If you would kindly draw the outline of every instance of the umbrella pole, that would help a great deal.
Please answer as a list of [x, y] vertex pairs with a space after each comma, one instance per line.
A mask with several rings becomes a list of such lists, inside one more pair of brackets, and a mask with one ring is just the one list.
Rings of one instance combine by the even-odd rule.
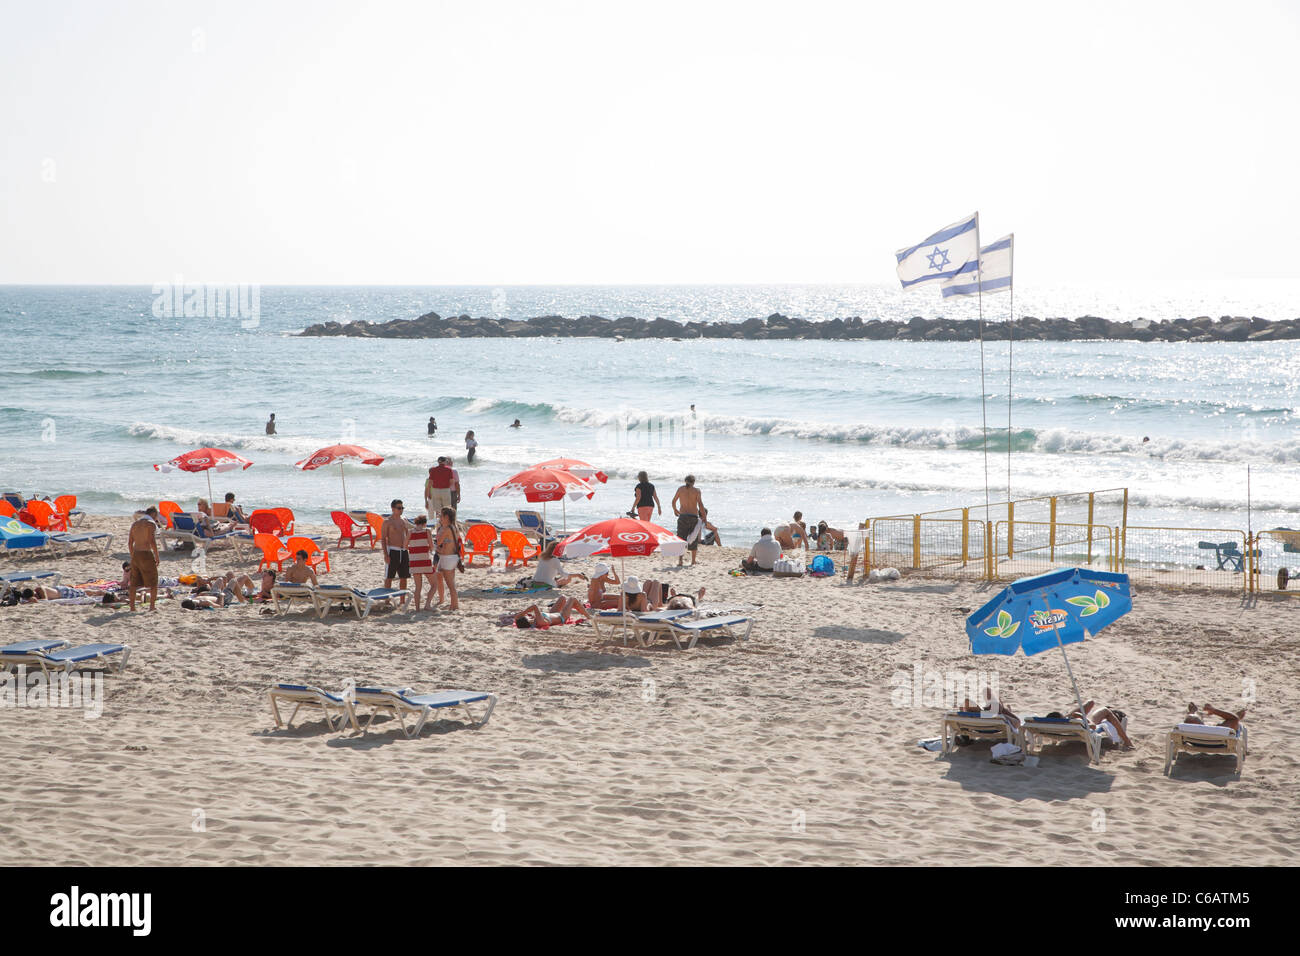
[[213, 496], [210, 473], [211, 473], [211, 469], [205, 469], [209, 491], [208, 503], [210, 508], [213, 504]]
[[562, 533], [567, 536], [567, 494], [562, 497]]
[[346, 482], [344, 466], [344, 462], [340, 459], [340, 470], [342, 482], [343, 496], [344, 511], [348, 512], [346, 493]]
[[[1087, 723], [1087, 715], [1084, 711], [1082, 699], [1060, 636], [1058, 624], [1053, 623], [1053, 630], [1063, 657], [1081, 715], [1086, 726]], [[1045, 591], [1043, 597], [1048, 613], [1051, 613], [1050, 602]]]
[[626, 638], [627, 624], [626, 591], [623, 585], [626, 583], [625, 562], [625, 558], [620, 557], [620, 576], [623, 580], [620, 584], [620, 604], [622, 612], [622, 639], [625, 647], [627, 643]]

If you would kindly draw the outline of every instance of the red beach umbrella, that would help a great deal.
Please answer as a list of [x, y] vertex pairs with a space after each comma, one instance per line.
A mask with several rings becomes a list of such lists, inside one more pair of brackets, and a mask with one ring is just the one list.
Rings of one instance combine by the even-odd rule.
[[225, 449], [205, 447], [184, 453], [165, 463], [153, 465], [154, 470], [161, 472], [181, 471], [190, 472], [208, 472], [209, 502], [212, 498], [210, 471], [226, 472], [247, 469], [253, 463]]
[[551, 468], [534, 467], [518, 473], [490, 489], [488, 497], [522, 494], [526, 501], [543, 503], [543, 521], [545, 521], [545, 503], [558, 500], [564, 503], [565, 520], [567, 525], [567, 499], [591, 498], [595, 492], [585, 481], [568, 471]]
[[347, 511], [346, 486], [344, 466], [347, 461], [352, 461], [367, 465], [378, 466], [385, 458], [358, 445], [340, 444], [325, 447], [317, 450], [304, 460], [295, 463], [295, 467], [304, 470], [314, 470], [338, 463], [343, 486], [344, 511]]
[[580, 460], [568, 458], [555, 458], [535, 465], [534, 468], [546, 468], [567, 471], [588, 482], [593, 478], [601, 483], [605, 483], [609, 480], [606, 474], [588, 463]]
[[[591, 525], [565, 538], [556, 548], [556, 554], [566, 557], [583, 557], [606, 554], [620, 559], [620, 570], [624, 571], [623, 560], [626, 556], [645, 556], [658, 551], [667, 556], [680, 556], [686, 551], [686, 541], [654, 523], [623, 517], [619, 517]], [[626, 591], [620, 591], [622, 607], [626, 609]], [[624, 618], [624, 639], [626, 639], [626, 618]]]

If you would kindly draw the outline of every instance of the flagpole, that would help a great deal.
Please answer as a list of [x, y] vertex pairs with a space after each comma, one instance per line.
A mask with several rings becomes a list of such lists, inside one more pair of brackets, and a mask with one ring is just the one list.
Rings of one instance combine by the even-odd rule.
[[983, 426], [984, 479], [986, 504], [986, 525], [990, 518], [990, 507], [988, 457], [988, 435], [985, 372], [984, 337], [984, 324], [982, 308], [982, 262], [978, 210], [975, 215], [977, 278], [977, 291], [979, 307], [979, 334], [981, 373], [981, 402]]
[[1014, 322], [1014, 234], [1012, 234], [1009, 252], [1011, 267], [1009, 273], [1012, 280], [1008, 290], [1010, 296], [1008, 334], [1008, 426], [1007, 499], [1009, 503], [1012, 499], [1012, 380], [1013, 358]]

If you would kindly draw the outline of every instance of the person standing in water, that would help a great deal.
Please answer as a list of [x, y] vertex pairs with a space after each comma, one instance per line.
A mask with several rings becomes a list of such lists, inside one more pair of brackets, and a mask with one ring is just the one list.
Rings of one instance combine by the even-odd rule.
[[427, 426], [427, 435], [431, 438], [435, 436], [437, 429], [436, 417], [430, 416]]
[[472, 464], [475, 456], [477, 442], [474, 436], [474, 431], [471, 430], [466, 433], [465, 442], [467, 453], [467, 463]]
[[277, 434], [276, 430], [275, 413], [271, 413], [269, 418], [265, 426], [265, 435], [275, 435]]

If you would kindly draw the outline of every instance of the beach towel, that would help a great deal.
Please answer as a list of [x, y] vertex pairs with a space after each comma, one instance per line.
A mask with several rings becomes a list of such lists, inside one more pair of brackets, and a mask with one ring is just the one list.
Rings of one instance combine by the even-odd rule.
[[409, 569], [412, 574], [435, 574], [435, 567], [432, 555], [433, 549], [433, 536], [429, 528], [413, 531], [410, 535], [408, 544], [409, 562]]
[[462, 590], [458, 592], [463, 596], [490, 598], [496, 598], [526, 596], [542, 592], [549, 592], [555, 590], [552, 586], [539, 582], [532, 582], [529, 587], [509, 586], [501, 586], [489, 589], [472, 589]]
[[688, 548], [693, 550], [698, 547], [700, 535], [703, 525], [698, 515], [685, 513], [678, 516], [677, 527], [677, 536], [685, 541]]
[[990, 762], [1002, 765], [1015, 766], [1023, 764], [1026, 755], [1019, 746], [1005, 742], [994, 745], [991, 749], [991, 758]]

